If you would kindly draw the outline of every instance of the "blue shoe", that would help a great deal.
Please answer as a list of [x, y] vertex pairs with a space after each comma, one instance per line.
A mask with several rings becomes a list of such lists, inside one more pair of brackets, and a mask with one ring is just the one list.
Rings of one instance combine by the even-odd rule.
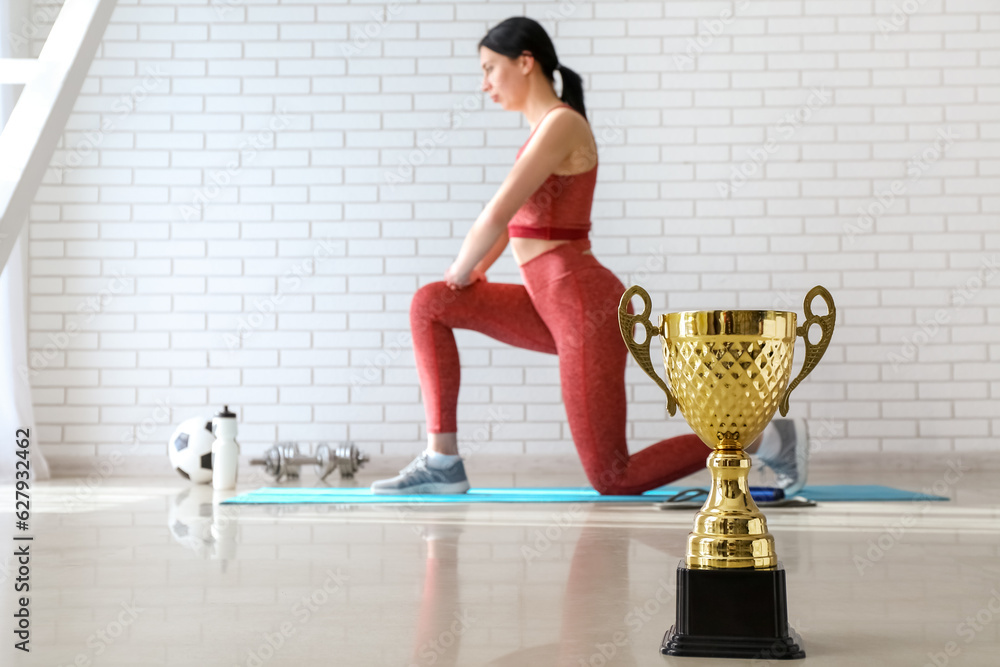
[[774, 472], [776, 479], [776, 485], [784, 490], [786, 497], [794, 496], [806, 485], [809, 439], [806, 422], [802, 419], [784, 419], [776, 418], [771, 422], [777, 435], [777, 441], [766, 434], [757, 452], [759, 460]]
[[389, 479], [376, 481], [371, 486], [372, 493], [376, 495], [429, 494], [464, 494], [470, 487], [464, 468], [463, 462], [460, 458], [447, 468], [439, 469], [428, 465], [428, 456], [426, 450], [401, 471], [399, 475]]

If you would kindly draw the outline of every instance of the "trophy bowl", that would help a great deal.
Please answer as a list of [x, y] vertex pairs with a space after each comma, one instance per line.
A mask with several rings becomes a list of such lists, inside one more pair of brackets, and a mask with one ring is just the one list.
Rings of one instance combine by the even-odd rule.
[[778, 408], [790, 378], [796, 330], [796, 313], [776, 311], [718, 310], [680, 312], [661, 315], [660, 322], [666, 375], [682, 414], [695, 433], [711, 448], [734, 449], [749, 445], [760, 435]]

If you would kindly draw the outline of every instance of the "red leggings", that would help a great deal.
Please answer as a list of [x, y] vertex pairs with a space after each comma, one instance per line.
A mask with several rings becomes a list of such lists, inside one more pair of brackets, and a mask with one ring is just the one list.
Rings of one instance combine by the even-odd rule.
[[601, 494], [627, 495], [642, 493], [705, 468], [709, 450], [697, 435], [692, 434], [666, 439], [629, 456], [626, 439], [626, 401], [625, 370], [629, 354], [621, 334], [617, 316], [618, 303], [626, 287], [590, 253], [589, 238], [564, 243], [533, 258], [520, 267], [524, 285], [479, 281], [456, 291], [440, 280], [417, 290], [410, 307], [410, 324], [429, 433], [457, 433], [456, 414], [460, 380], [460, 363], [453, 328], [470, 329], [517, 347], [558, 355], [562, 396], [573, 440], [590, 484]]

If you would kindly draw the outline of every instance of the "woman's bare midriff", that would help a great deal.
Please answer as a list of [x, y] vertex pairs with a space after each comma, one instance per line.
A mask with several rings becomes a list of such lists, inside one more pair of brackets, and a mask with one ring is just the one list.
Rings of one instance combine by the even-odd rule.
[[[515, 237], [509, 239], [512, 251], [518, 266], [520, 266], [551, 249], [569, 242], [568, 240], [557, 240], [539, 239]], [[586, 250], [584, 254], [592, 254], [591, 250]]]

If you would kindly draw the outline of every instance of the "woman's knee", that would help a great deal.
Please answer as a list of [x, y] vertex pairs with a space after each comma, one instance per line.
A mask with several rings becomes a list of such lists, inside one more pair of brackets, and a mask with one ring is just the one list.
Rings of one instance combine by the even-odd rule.
[[411, 318], [415, 316], [438, 316], [447, 305], [455, 301], [457, 296], [445, 281], [436, 281], [427, 284], [418, 289], [411, 300], [410, 309]]
[[628, 455], [616, 451], [613, 456], [589, 461], [584, 463], [585, 472], [592, 486], [602, 495], [626, 495], [631, 492], [626, 481], [626, 474], [628, 470]]
[[604, 478], [590, 480], [592, 485], [600, 495], [633, 495], [631, 487], [627, 486], [620, 481], [604, 481]]

